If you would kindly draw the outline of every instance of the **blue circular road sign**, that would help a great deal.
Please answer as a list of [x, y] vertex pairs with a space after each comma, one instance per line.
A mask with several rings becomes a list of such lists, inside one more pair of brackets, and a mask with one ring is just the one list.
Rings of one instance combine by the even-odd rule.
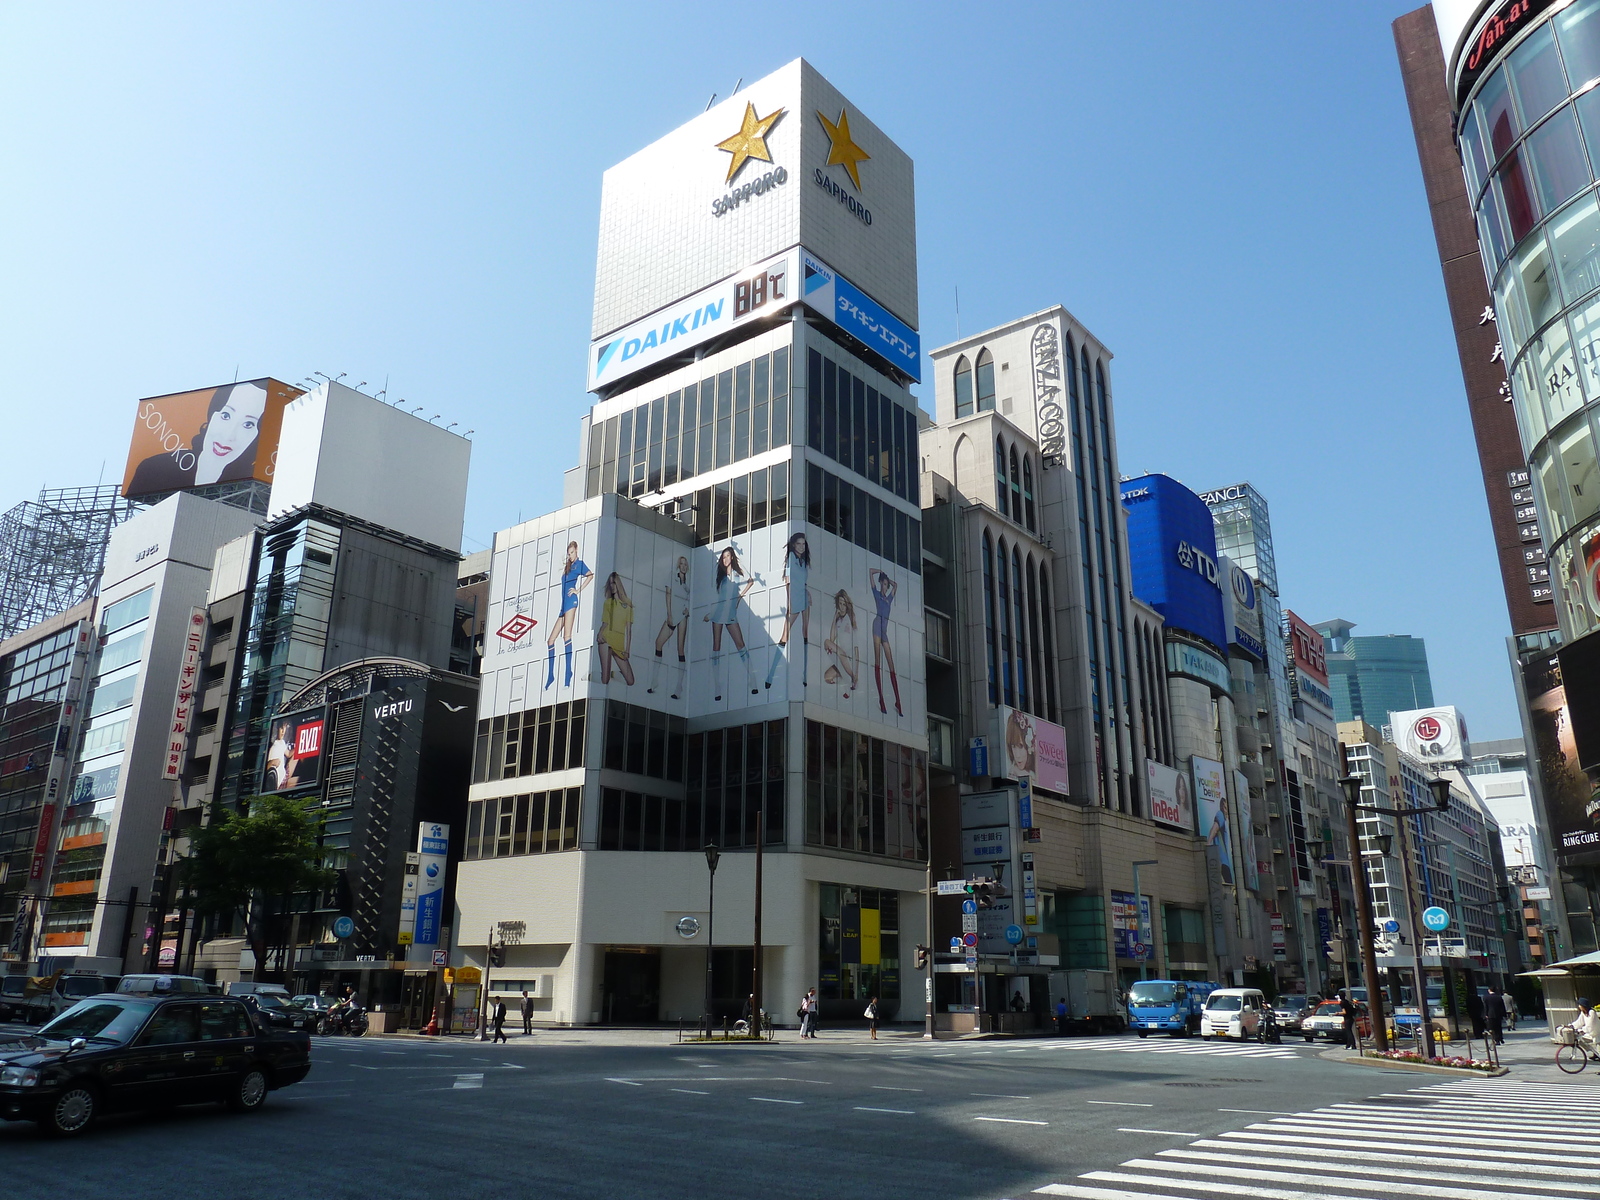
[[355, 927], [353, 919], [348, 916], [340, 916], [333, 922], [333, 932], [338, 939], [347, 939], [353, 935]]
[[1449, 914], [1444, 908], [1432, 906], [1424, 910], [1421, 921], [1430, 932], [1443, 932], [1450, 924]]
[[1023, 929], [1017, 925], [1013, 924], [1007, 926], [1005, 932], [1005, 936], [1008, 943], [1012, 945], [1019, 945], [1023, 940], [1025, 935]]
[[962, 904], [962, 911], [964, 915], [971, 915], [977, 913], [977, 904], [975, 900], [969, 898], [964, 900]]
[[1383, 929], [1385, 933], [1392, 934], [1398, 933], [1400, 929], [1398, 921], [1392, 919], [1384, 922]]

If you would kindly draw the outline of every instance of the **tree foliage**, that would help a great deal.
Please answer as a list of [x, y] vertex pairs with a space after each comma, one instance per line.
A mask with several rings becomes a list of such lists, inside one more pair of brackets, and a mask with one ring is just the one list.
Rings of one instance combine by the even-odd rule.
[[180, 879], [193, 895], [193, 906], [204, 912], [248, 914], [253, 895], [279, 897], [326, 887], [333, 874], [321, 867], [316, 822], [298, 802], [284, 796], [268, 795], [251, 798], [247, 814], [241, 815], [220, 807], [214, 809], [209, 823], [192, 830], [190, 854], [181, 862]]

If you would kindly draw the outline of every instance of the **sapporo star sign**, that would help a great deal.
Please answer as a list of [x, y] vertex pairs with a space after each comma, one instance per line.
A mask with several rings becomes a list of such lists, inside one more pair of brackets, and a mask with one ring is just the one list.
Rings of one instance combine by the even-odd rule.
[[766, 143], [766, 136], [784, 113], [782, 107], [766, 117], [758, 117], [753, 105], [748, 102], [739, 132], [717, 144], [718, 149], [728, 152], [732, 156], [725, 182], [731, 184], [749, 158], [770, 163], [772, 159]]
[[844, 165], [857, 191], [861, 191], [861, 183], [858, 171], [858, 163], [871, 157], [853, 141], [849, 127], [847, 111], [842, 107], [837, 122], [832, 122], [819, 110], [816, 114], [828, 135], [831, 145], [826, 165]]

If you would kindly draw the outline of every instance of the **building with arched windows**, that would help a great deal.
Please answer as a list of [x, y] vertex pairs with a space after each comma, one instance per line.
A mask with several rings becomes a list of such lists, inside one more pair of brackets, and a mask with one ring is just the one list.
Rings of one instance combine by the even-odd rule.
[[[966, 850], [990, 797], [1030, 793], [1031, 822], [1022, 823], [1001, 883], [1014, 874], [1021, 885], [999, 901], [1038, 943], [1020, 973], [1044, 974], [1053, 967], [1115, 971], [1123, 984], [1142, 977], [1213, 977], [1205, 914], [1204, 852], [1195, 834], [1188, 789], [1173, 793], [1173, 735], [1159, 613], [1132, 597], [1112, 411], [1108, 349], [1065, 309], [1057, 306], [932, 351], [936, 417], [921, 433], [930, 747], [948, 746], [945, 756], [930, 752], [930, 794], [936, 816], [947, 813], [961, 834], [964, 872], [979, 869]], [[940, 1007], [957, 999], [953, 989], [935, 995]], [[936, 909], [934, 943], [946, 931]], [[1009, 995], [1025, 982], [1000, 980]], [[989, 941], [980, 920], [980, 950]]]

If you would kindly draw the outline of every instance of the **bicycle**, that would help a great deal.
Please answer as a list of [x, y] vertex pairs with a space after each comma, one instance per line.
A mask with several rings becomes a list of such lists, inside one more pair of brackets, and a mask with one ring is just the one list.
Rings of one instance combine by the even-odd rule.
[[1555, 1054], [1556, 1065], [1565, 1073], [1574, 1074], [1583, 1072], [1587, 1067], [1590, 1056], [1586, 1049], [1578, 1044], [1576, 1032], [1569, 1028], [1563, 1027], [1557, 1030], [1560, 1039]]

